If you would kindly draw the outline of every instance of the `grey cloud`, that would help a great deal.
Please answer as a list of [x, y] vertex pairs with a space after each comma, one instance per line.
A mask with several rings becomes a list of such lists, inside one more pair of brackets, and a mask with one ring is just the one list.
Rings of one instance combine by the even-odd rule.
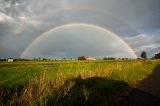
[[[159, 45], [160, 40], [159, 36], [159, 32], [156, 31], [160, 29], [159, 20], [160, 18], [159, 11], [160, 13], [159, 0], [99, 0], [101, 1], [93, 0], [34, 0], [0, 0], [0, 51], [1, 49], [0, 57], [19, 57], [22, 51], [37, 37], [44, 32], [52, 28], [65, 24], [75, 22], [93, 24], [95, 24], [108, 29], [116, 33], [138, 51], [137, 54], [139, 54], [140, 50], [145, 49], [145, 45], [151, 45], [157, 43], [156, 49], [152, 50], [146, 49], [151, 55], [153, 52], [156, 52]], [[63, 56], [67, 54], [61, 52]], [[114, 51], [113, 55], [117, 53]], [[144, 34], [146, 36], [140, 36]], [[141, 49], [138, 49], [139, 46]], [[47, 54], [47, 52], [44, 53]]]

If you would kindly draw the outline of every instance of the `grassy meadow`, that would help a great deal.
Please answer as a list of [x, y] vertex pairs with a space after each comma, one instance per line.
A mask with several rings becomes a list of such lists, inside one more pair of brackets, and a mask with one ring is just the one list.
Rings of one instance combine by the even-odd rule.
[[12, 63], [4, 62], [0, 62], [0, 105], [34, 105], [38, 105], [42, 106], [46, 105], [59, 106], [70, 106], [77, 105], [75, 106], [90, 105], [110, 105], [118, 100], [120, 96], [125, 94], [131, 88], [137, 86], [139, 81], [141, 81], [149, 75], [160, 62], [160, 60], [107, 60], [85, 61], [69, 61], [17, 61]]

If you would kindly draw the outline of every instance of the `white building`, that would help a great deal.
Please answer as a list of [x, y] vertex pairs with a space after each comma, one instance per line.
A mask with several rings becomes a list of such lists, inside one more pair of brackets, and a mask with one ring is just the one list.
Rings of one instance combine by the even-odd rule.
[[9, 62], [13, 62], [15, 60], [11, 58], [10, 58], [6, 60]]
[[90, 56], [86, 56], [85, 59], [86, 60], [96, 60], [96, 59]]

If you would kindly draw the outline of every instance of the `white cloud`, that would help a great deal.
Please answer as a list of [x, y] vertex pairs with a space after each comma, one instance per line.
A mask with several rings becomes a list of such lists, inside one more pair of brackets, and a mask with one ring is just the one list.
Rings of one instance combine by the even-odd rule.
[[147, 40], [147, 35], [145, 34], [139, 34], [139, 35], [127, 37], [124, 39], [129, 40], [138, 40], [136, 39], [140, 40], [139, 39], [143, 40]]
[[0, 13], [0, 22], [14, 22], [14, 19], [11, 17], [1, 12]]
[[4, 0], [0, 0], [0, 11], [5, 12], [5, 1]]
[[160, 48], [160, 43], [152, 43], [154, 44], [143, 45], [139, 47], [137, 47], [135, 51], [138, 52], [140, 52], [144, 50], [153, 50], [157, 48]]
[[10, 8], [11, 6], [11, 1], [9, 1], [5, 3], [6, 5], [5, 6], [6, 8]]
[[23, 15], [18, 17], [20, 21], [24, 24], [29, 25], [36, 27], [38, 27], [41, 23], [39, 20], [33, 19], [30, 18], [25, 16], [26, 15]]

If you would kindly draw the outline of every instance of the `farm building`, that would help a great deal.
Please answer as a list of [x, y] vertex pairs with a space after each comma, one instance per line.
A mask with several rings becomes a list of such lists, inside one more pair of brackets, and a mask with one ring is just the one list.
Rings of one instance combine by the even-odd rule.
[[90, 56], [86, 56], [85, 59], [86, 60], [96, 60], [96, 59]]
[[7, 62], [13, 62], [15, 60], [13, 58], [9, 58], [8, 60], [7, 58]]

